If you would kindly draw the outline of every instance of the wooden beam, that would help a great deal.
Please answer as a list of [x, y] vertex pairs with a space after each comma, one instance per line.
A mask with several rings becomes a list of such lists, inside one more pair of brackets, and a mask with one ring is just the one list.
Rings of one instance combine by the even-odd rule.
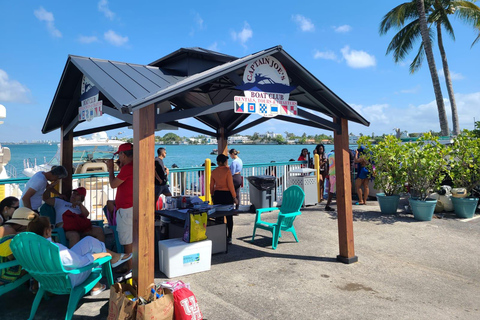
[[229, 135], [233, 135], [236, 134], [253, 127], [271, 119], [273, 118], [263, 117], [262, 117], [260, 118], [255, 120], [241, 127], [239, 127], [229, 132], [231, 134]]
[[70, 196], [72, 189], [73, 160], [73, 130], [65, 132], [64, 126], [61, 129], [61, 146], [60, 163], [66, 168], [68, 175], [66, 178], [62, 179], [61, 186], [61, 190], [60, 192], [68, 197]]
[[165, 123], [177, 120], [199, 116], [206, 115], [219, 112], [226, 111], [233, 109], [233, 101], [228, 101], [230, 102], [225, 102], [214, 105], [210, 105], [205, 107], [198, 107], [187, 109], [180, 110], [176, 111], [171, 111], [166, 113], [156, 114], [156, 123]]
[[350, 170], [349, 137], [348, 136], [348, 120], [341, 118], [336, 118], [335, 122], [340, 125], [341, 133], [334, 131], [334, 146], [335, 162], [336, 184], [336, 195], [338, 218], [338, 229], [340, 253], [336, 259], [347, 264], [353, 263], [358, 261], [358, 257], [355, 256], [354, 247], [353, 222], [352, 201], [352, 192]]
[[95, 133], [101, 131], [105, 131], [112, 130], [128, 126], [132, 125], [131, 124], [126, 122], [121, 122], [123, 123], [119, 123], [95, 128], [78, 131], [74, 133], [74, 137], [76, 137], [90, 134]]
[[329, 121], [316, 115], [299, 108], [298, 109], [298, 115], [303, 118], [308, 119], [308, 120], [319, 124], [323, 126], [328, 130], [334, 131], [338, 131], [340, 129], [340, 125], [331, 121]]
[[297, 118], [295, 117], [291, 117], [283, 115], [278, 115], [280, 116], [276, 116], [275, 119], [298, 124], [311, 127], [328, 130], [332, 130], [320, 124], [313, 122], [309, 120]]
[[154, 230], [155, 216], [154, 211], [155, 207], [154, 192], [154, 160], [155, 156], [154, 149], [155, 111], [154, 104], [147, 107], [135, 110], [133, 117], [134, 140], [133, 181], [133, 262], [133, 276], [137, 283], [138, 287], [138, 295], [146, 298], [149, 296], [148, 287], [154, 280]]
[[217, 132], [218, 148], [218, 155], [223, 154], [228, 156], [228, 142], [224, 127], [220, 127]]

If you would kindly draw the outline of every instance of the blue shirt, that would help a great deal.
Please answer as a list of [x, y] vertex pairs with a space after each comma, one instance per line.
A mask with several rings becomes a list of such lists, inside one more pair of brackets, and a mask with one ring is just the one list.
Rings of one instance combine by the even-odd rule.
[[232, 161], [230, 165], [230, 170], [232, 174], [233, 175], [238, 172], [241, 172], [243, 168], [243, 164], [242, 160], [238, 157]]

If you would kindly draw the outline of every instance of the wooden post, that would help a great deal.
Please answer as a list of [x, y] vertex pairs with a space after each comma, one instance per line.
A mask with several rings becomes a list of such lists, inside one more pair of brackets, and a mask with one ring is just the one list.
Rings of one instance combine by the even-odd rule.
[[133, 112], [134, 147], [133, 174], [133, 264], [133, 276], [138, 286], [138, 295], [146, 298], [150, 295], [147, 289], [150, 284], [154, 282], [154, 252], [155, 248], [154, 243], [155, 204], [154, 193], [154, 160], [155, 156], [154, 149], [155, 143], [154, 139], [155, 119], [154, 106], [153, 104]]
[[334, 131], [334, 138], [335, 167], [336, 179], [336, 194], [338, 218], [339, 245], [340, 253], [336, 259], [347, 264], [353, 263], [358, 261], [358, 257], [355, 256], [354, 247], [353, 222], [352, 201], [352, 190], [351, 183], [349, 146], [348, 127], [348, 121], [342, 118], [338, 118], [334, 121], [340, 124], [340, 132]]
[[220, 127], [217, 132], [219, 136], [218, 139], [218, 150], [217, 154], [219, 155], [223, 153], [223, 154], [228, 156], [228, 141], [226, 136], [225, 135], [225, 131], [224, 127]]
[[61, 186], [61, 190], [59, 190], [64, 196], [70, 197], [72, 189], [73, 162], [73, 130], [69, 130], [71, 131], [66, 133], [64, 132], [64, 128], [62, 125], [61, 132], [61, 152], [60, 157], [61, 155], [60, 161], [61, 165], [65, 167], [68, 174], [66, 178], [62, 179]]

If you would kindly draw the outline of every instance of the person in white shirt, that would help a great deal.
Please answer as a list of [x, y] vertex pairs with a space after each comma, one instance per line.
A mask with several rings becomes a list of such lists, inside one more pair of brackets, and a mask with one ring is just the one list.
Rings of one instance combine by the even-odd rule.
[[[51, 198], [51, 187], [47, 187], [47, 189], [43, 196], [43, 199], [45, 203], [55, 208], [56, 217], [55, 224], [56, 227], [63, 227], [63, 214], [68, 210], [78, 215], [82, 215], [87, 219], [90, 213], [83, 204], [86, 194], [86, 190], [84, 187], [80, 187], [72, 191], [72, 193], [69, 202], [59, 198]], [[69, 242], [69, 246], [72, 247], [81, 240], [80, 239], [86, 236], [91, 236], [102, 242], [105, 242], [105, 236], [102, 228], [98, 226], [94, 226], [89, 230], [84, 232], [72, 231], [66, 231], [65, 233], [66, 237]]]
[[53, 188], [60, 180], [68, 176], [67, 170], [62, 166], [54, 166], [50, 171], [46, 172], [38, 172], [33, 176], [30, 179], [27, 183], [21, 198], [20, 207], [26, 207], [38, 213], [39, 208], [42, 204], [42, 200], [43, 194], [48, 186], [51, 186], [50, 190], [57, 195], [62, 197], [58, 191]]
[[[132, 255], [130, 254], [120, 254], [106, 249], [104, 243], [92, 237], [87, 236], [70, 249], [60, 244], [56, 243], [59, 248], [60, 257], [63, 267], [67, 270], [77, 269], [90, 264], [95, 260], [107, 256], [111, 256], [111, 266], [114, 268], [131, 259]], [[37, 217], [28, 224], [27, 231], [35, 233], [51, 241], [51, 225], [48, 217]], [[86, 271], [79, 274], [70, 274], [69, 276], [72, 287], [74, 287], [82, 283], [87, 279], [91, 272], [92, 271]], [[107, 286], [97, 283], [91, 292], [91, 295], [96, 295], [105, 290]]]

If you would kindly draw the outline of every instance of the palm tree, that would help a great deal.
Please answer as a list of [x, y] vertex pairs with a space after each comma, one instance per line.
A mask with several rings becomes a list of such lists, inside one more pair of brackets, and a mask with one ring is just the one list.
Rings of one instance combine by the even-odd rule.
[[[444, 73], [452, 110], [453, 130], [454, 134], [459, 134], [458, 114], [456, 106], [452, 83], [443, 42], [441, 28], [443, 26], [454, 40], [454, 32], [447, 15], [454, 14], [465, 22], [472, 23], [474, 27], [480, 30], [480, 8], [473, 4], [477, 0], [465, 1], [439, 0], [426, 0], [425, 3], [427, 7], [428, 14], [428, 22], [436, 25], [438, 44], [442, 59]], [[414, 20], [399, 31], [391, 41], [387, 50], [387, 54], [393, 51], [394, 58], [395, 62], [402, 61], [412, 48], [414, 42], [421, 34], [419, 23], [419, 17], [416, 0], [401, 4], [386, 14], [381, 23], [380, 30], [380, 34], [385, 34], [391, 27], [395, 27], [399, 28], [403, 26], [406, 20]], [[425, 52], [423, 43], [422, 43], [415, 58], [410, 66], [410, 72], [413, 73], [421, 67]], [[430, 29], [429, 37], [434, 38]], [[480, 39], [480, 35], [471, 45]]]

